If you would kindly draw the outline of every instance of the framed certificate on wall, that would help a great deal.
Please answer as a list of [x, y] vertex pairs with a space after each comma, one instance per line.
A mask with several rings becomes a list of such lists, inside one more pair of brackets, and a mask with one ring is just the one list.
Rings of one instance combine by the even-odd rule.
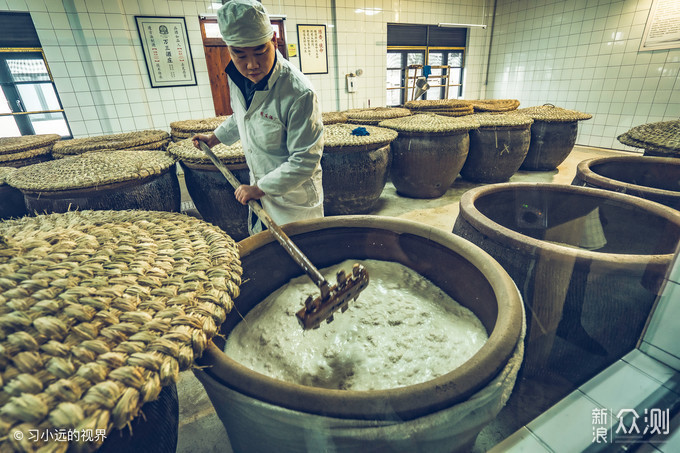
[[326, 25], [307, 25], [297, 24], [298, 40], [298, 47], [300, 62], [300, 69], [305, 74], [328, 74], [328, 59], [327, 50]]
[[196, 77], [184, 17], [140, 16], [135, 16], [138, 31], [150, 81], [152, 88], [179, 86], [197, 85]]

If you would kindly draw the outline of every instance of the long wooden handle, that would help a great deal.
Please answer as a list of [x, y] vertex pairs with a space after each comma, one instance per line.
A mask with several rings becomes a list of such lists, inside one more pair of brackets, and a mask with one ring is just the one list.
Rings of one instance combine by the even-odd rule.
[[[320, 289], [323, 297], [326, 297], [329, 290], [329, 285], [327, 281], [320, 272], [274, 221], [256, 200], [249, 200], [248, 205], [266, 226], [286, 251], [293, 259], [306, 273]], [[231, 172], [217, 157], [207, 145], [204, 141], [198, 140], [202, 150], [236, 190], [241, 184]]]

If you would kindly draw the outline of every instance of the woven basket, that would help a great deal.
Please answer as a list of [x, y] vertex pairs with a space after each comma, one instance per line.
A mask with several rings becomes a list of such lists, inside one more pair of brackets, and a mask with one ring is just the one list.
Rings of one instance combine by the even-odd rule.
[[[235, 242], [215, 226], [182, 214], [140, 211], [82, 211], [23, 218], [0, 223], [0, 322], [2, 385], [0, 393], [0, 450], [43, 451], [95, 450], [103, 440], [94, 435], [101, 429], [108, 437], [113, 429], [123, 428], [138, 415], [143, 404], [156, 399], [162, 387], [176, 382], [179, 372], [191, 368], [218, 330], [238, 295], [242, 270]], [[93, 439], [81, 437], [47, 444], [44, 439], [30, 440], [30, 431], [43, 433], [58, 430], [93, 433]]]
[[162, 151], [117, 150], [108, 152], [91, 152], [52, 161], [35, 164], [21, 168], [7, 177], [8, 184], [23, 191], [34, 192], [48, 192], [99, 187], [124, 181], [141, 180], [165, 172], [176, 162], [175, 158]]
[[395, 107], [396, 108], [382, 107], [367, 109], [353, 109], [343, 112], [347, 118], [347, 123], [360, 124], [377, 125], [380, 121], [392, 118], [398, 118], [411, 115], [411, 111], [407, 109]]
[[536, 121], [555, 122], [571, 122], [590, 119], [593, 118], [591, 114], [581, 112], [557, 107], [551, 104], [546, 104], [541, 106], [535, 106], [516, 110], [516, 112], [526, 115], [532, 118]]
[[56, 143], [52, 150], [52, 154], [56, 157], [63, 157], [67, 155], [72, 155], [81, 154], [90, 151], [100, 151], [130, 149], [162, 149], [171, 136], [167, 132], [160, 130], [145, 130], [141, 131], [88, 137], [61, 141]]
[[680, 120], [673, 120], [671, 121], [648, 123], [634, 127], [625, 133], [618, 136], [617, 139], [622, 143], [626, 145], [644, 149], [660, 155], [675, 155], [680, 154]]
[[[390, 129], [368, 125], [364, 126], [359, 126], [355, 124], [341, 123], [328, 126], [324, 128], [324, 152], [345, 151], [366, 151], [380, 148], [390, 143], [397, 138], [397, 133]], [[353, 135], [351, 132], [360, 127], [364, 127], [369, 135]]]
[[[180, 161], [188, 163], [212, 165], [212, 162], [208, 156], [199, 149], [194, 146], [191, 139], [186, 139], [170, 144], [167, 151], [170, 155], [175, 157]], [[245, 163], [246, 161], [244, 152], [240, 140], [232, 145], [228, 146], [220, 143], [211, 149], [221, 162], [228, 164]]]
[[211, 133], [225, 121], [229, 116], [219, 116], [217, 117], [207, 118], [196, 120], [189, 120], [170, 122], [172, 140], [177, 141], [192, 137], [196, 134], [203, 133]]
[[479, 112], [503, 112], [516, 110], [519, 107], [520, 103], [518, 100], [512, 99], [494, 99], [490, 100], [478, 100], [468, 101], [473, 105], [474, 111]]
[[340, 112], [323, 112], [322, 115], [322, 120], [324, 125], [328, 125], [340, 123], [346, 123], [348, 119], [344, 113]]
[[408, 135], [415, 134], [448, 135], [454, 133], [475, 129], [479, 127], [479, 122], [472, 116], [468, 116], [457, 118], [442, 116], [432, 113], [420, 113], [408, 117], [386, 120], [379, 123], [380, 127], [390, 128], [401, 134]]

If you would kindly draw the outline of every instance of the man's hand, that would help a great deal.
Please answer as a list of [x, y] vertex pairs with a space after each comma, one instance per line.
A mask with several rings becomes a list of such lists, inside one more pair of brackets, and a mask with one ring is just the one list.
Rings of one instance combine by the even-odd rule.
[[255, 185], [240, 185], [235, 191], [235, 196], [237, 200], [245, 206], [249, 200], [254, 199], [259, 199], [265, 195], [265, 194], [260, 188]]
[[220, 143], [219, 139], [213, 134], [209, 135], [199, 134], [195, 134], [192, 138], [193, 145], [198, 149], [200, 149], [199, 141], [203, 141], [210, 148], [211, 148]]

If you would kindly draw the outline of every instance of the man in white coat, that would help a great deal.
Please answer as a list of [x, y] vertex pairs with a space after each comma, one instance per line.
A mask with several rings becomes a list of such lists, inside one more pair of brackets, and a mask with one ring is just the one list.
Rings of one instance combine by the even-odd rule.
[[[225, 70], [228, 76], [231, 102], [233, 114], [210, 135], [197, 135], [193, 137], [194, 145], [198, 147], [198, 140], [204, 141], [210, 148], [221, 142], [229, 146], [240, 139], [250, 171], [250, 184], [239, 186], [235, 192], [236, 199], [244, 204], [253, 199], [260, 200], [265, 210], [277, 224], [284, 224], [292, 221], [323, 217], [323, 199], [322, 176], [320, 161], [323, 149], [323, 126], [318, 99], [309, 80], [277, 51], [276, 40], [268, 15], [262, 4], [254, 0], [230, 0], [218, 10], [218, 23], [232, 60]], [[260, 231], [262, 227], [259, 223], [248, 222], [251, 234]]]

